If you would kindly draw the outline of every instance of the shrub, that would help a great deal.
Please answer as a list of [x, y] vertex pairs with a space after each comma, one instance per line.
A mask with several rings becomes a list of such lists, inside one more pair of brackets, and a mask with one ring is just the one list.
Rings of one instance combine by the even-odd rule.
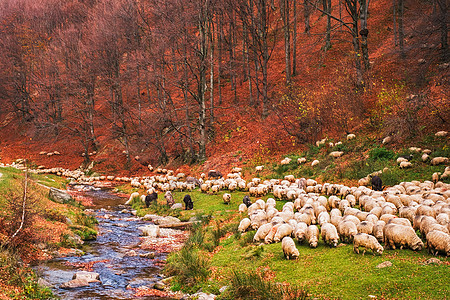
[[394, 158], [395, 157], [395, 153], [394, 152], [383, 147], [378, 147], [380, 148], [375, 148], [371, 150], [369, 154], [369, 158], [373, 161], [380, 160], [390, 160]]
[[197, 248], [191, 246], [185, 245], [180, 251], [169, 256], [164, 270], [167, 275], [172, 276], [177, 276], [177, 281], [183, 284], [191, 287], [201, 282], [205, 281], [208, 277], [210, 273], [209, 262], [205, 259]]
[[242, 272], [234, 271], [230, 280], [230, 284], [220, 299], [241, 299], [264, 300], [280, 300], [307, 299], [307, 293], [299, 287], [286, 285], [268, 280], [264, 278], [264, 274], [259, 274], [250, 271], [246, 272]]
[[240, 239], [239, 243], [241, 247], [244, 247], [248, 245], [253, 243], [253, 239], [256, 233], [256, 231], [254, 230], [248, 232], [243, 235], [241, 235], [241, 239]]

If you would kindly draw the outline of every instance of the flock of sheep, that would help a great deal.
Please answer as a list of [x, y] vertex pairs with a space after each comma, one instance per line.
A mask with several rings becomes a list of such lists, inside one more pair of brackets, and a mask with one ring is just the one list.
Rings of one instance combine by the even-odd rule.
[[376, 191], [364, 186], [355, 187], [333, 184], [318, 184], [313, 180], [293, 179], [289, 176], [285, 180], [278, 182], [272, 180], [271, 192], [278, 198], [288, 200], [279, 212], [276, 208], [276, 200], [270, 197], [266, 202], [259, 199], [249, 206], [242, 204], [238, 207], [240, 212], [247, 212], [248, 217], [242, 219], [238, 227], [238, 231], [256, 230], [254, 242], [272, 243], [282, 241], [282, 248], [287, 258], [296, 258], [299, 254], [294, 242], [294, 238], [299, 244], [306, 243], [312, 248], [317, 247], [320, 237], [329, 247], [336, 247], [340, 241], [346, 243], [353, 242], [355, 252], [359, 253], [359, 246], [381, 255], [384, 249], [380, 243], [384, 243], [385, 248], [409, 248], [413, 250], [421, 250], [425, 245], [416, 233], [417, 229], [426, 243], [429, 253], [436, 254], [441, 253], [447, 256], [450, 254], [450, 185], [440, 182], [404, 182], [381, 191]]
[[[134, 188], [142, 188], [150, 194], [156, 191], [164, 192], [169, 203], [171, 191], [191, 191], [199, 187], [203, 193], [217, 194], [221, 190], [228, 191], [223, 196], [223, 202], [227, 204], [231, 203], [231, 191], [246, 191], [252, 197], [260, 198], [270, 193], [275, 197], [265, 201], [259, 199], [252, 203], [247, 196], [239, 207], [239, 212], [249, 214], [239, 224], [239, 231], [256, 230], [253, 241], [266, 243], [281, 242], [285, 256], [289, 259], [296, 258], [299, 254], [294, 239], [300, 244], [306, 243], [313, 248], [317, 247], [320, 237], [329, 247], [336, 247], [339, 242], [349, 243], [353, 242], [355, 252], [359, 253], [359, 247], [372, 250], [373, 254], [382, 254], [384, 248], [409, 248], [413, 250], [422, 250], [425, 241], [429, 252], [436, 255], [440, 253], [448, 256], [450, 252], [450, 185], [437, 180], [450, 176], [450, 167], [446, 167], [443, 173], [435, 173], [431, 181], [420, 182], [416, 181], [406, 182], [378, 191], [366, 187], [375, 176], [382, 174], [382, 170], [369, 175], [358, 182], [359, 187], [349, 187], [344, 185], [327, 183], [319, 184], [314, 179], [296, 178], [292, 175], [285, 176], [283, 180], [278, 179], [264, 180], [257, 178], [246, 181], [241, 176], [242, 169], [235, 167], [225, 176], [214, 170], [201, 174], [200, 178], [187, 177], [182, 173], [174, 174], [174, 171], [160, 168], [154, 169], [149, 165], [149, 170], [154, 171], [157, 175], [141, 177], [87, 176], [80, 170], [72, 171], [60, 168], [30, 170], [36, 173], [52, 173], [70, 178], [76, 182], [89, 183], [102, 180], [129, 182]], [[422, 161], [429, 160], [429, 150], [416, 148], [412, 152], [422, 152]], [[448, 158], [431, 158], [431, 164], [448, 164]], [[403, 157], [398, 160], [400, 167], [409, 167], [404, 163], [409, 163], [410, 157]], [[276, 210], [276, 199], [287, 201], [281, 210]], [[342, 151], [333, 151], [329, 155], [336, 158], [342, 155]], [[10, 166], [24, 168], [23, 161], [18, 161]], [[284, 158], [280, 164], [290, 164], [291, 158]], [[306, 163], [306, 158], [299, 158], [297, 163]], [[261, 172], [265, 166], [256, 166], [256, 171]], [[349, 134], [347, 140], [354, 139], [355, 135]], [[317, 142], [318, 146], [325, 143], [325, 139]], [[318, 164], [319, 160], [314, 160], [311, 165]], [[415, 233], [420, 230], [420, 237]]]

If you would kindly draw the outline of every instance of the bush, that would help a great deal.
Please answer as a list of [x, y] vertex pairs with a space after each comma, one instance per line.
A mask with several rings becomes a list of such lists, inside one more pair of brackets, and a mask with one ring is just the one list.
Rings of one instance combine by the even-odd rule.
[[176, 276], [178, 282], [184, 286], [186, 285], [192, 287], [197, 284], [206, 280], [210, 273], [209, 263], [200, 252], [198, 249], [192, 246], [185, 245], [180, 251], [169, 256], [164, 271], [169, 276]]
[[280, 283], [276, 283], [270, 280], [265, 279], [263, 274], [258, 274], [254, 272], [242, 272], [234, 271], [230, 280], [230, 284], [220, 299], [241, 299], [264, 300], [280, 300], [307, 299], [307, 293], [299, 287], [285, 285]]
[[390, 160], [394, 158], [395, 157], [395, 153], [394, 152], [383, 147], [378, 147], [380, 148], [375, 148], [371, 150], [369, 154], [369, 158], [373, 161], [380, 160]]

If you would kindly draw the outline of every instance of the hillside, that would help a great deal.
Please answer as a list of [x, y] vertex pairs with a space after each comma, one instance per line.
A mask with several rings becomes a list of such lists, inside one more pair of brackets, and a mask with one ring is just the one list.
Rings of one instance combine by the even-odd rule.
[[[157, 1], [43, 1], [39, 4], [23, 0], [23, 11], [11, 0], [2, 4], [2, 74], [0, 121], [0, 161], [6, 164], [25, 156], [37, 165], [75, 169], [92, 161], [97, 172], [129, 175], [148, 172], [147, 164], [168, 166], [189, 173], [198, 173], [211, 169], [227, 170], [235, 165], [255, 166], [291, 153], [299, 155], [311, 144], [325, 137], [337, 140], [352, 132], [380, 140], [387, 135], [392, 135], [398, 148], [410, 146], [437, 130], [450, 130], [448, 47], [441, 29], [447, 15], [433, 2], [404, 1], [404, 15], [393, 15], [392, 1], [370, 2], [367, 21], [368, 68], [361, 67], [362, 83], [358, 81], [357, 64], [364, 64], [362, 48], [355, 54], [350, 30], [353, 21], [345, 8], [353, 1], [331, 1], [330, 48], [324, 48], [327, 29], [327, 16], [316, 8], [297, 3], [297, 23], [292, 6], [288, 11], [291, 52], [295, 23], [297, 27], [296, 73], [287, 84], [282, 1], [265, 6], [266, 18], [257, 13], [264, 0], [249, 8], [246, 1], [228, 1], [212, 4], [205, 13], [212, 23], [204, 22], [208, 32], [197, 32], [195, 12], [202, 7], [194, 1], [182, 8], [169, 1], [164, 5]], [[250, 30], [261, 30], [258, 21], [267, 23], [266, 40], [261, 41]], [[267, 50], [267, 85], [264, 81], [264, 50]], [[310, 33], [305, 33], [305, 19], [309, 10]], [[399, 17], [403, 22], [403, 39], [399, 34]], [[54, 151], [62, 154], [50, 156], [38, 153]], [[211, 34], [212, 38], [201, 39], [202, 33]], [[14, 78], [14, 71], [27, 77]], [[199, 90], [201, 77], [206, 88]], [[187, 29], [184, 40], [180, 28]], [[211, 60], [197, 53], [212, 55]], [[214, 72], [211, 86], [210, 65]], [[362, 43], [362, 36], [357, 34], [357, 40]]]

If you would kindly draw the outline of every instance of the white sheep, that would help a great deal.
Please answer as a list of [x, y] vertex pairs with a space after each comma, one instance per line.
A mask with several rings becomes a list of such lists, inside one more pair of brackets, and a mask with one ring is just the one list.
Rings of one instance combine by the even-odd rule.
[[319, 230], [317, 226], [315, 225], [309, 225], [306, 231], [305, 237], [308, 242], [310, 247], [312, 248], [316, 248], [318, 244], [319, 236]]
[[298, 158], [297, 161], [298, 164], [302, 164], [306, 162], [306, 158], [304, 157], [300, 157], [302, 158]]
[[347, 140], [351, 140], [357, 137], [356, 136], [355, 134], [348, 134], [347, 136]]
[[446, 131], [439, 131], [435, 133], [435, 136], [439, 137], [443, 137], [447, 136], [448, 132]]
[[432, 159], [430, 163], [431, 163], [431, 165], [447, 164], [449, 163], [449, 159], [446, 157], [436, 157]]
[[339, 235], [338, 235], [336, 227], [333, 224], [329, 223], [324, 223], [321, 227], [321, 235], [324, 242], [331, 247], [336, 247], [338, 243], [339, 239]]
[[372, 234], [374, 225], [372, 222], [365, 221], [361, 221], [357, 226], [357, 230], [359, 234], [360, 233]]
[[313, 167], [319, 164], [319, 160], [314, 160], [311, 164], [312, 168]]
[[242, 202], [239, 206], [239, 212], [242, 213], [246, 211], [247, 211], [247, 206], [243, 203]]
[[429, 158], [429, 154], [425, 153], [423, 154], [422, 154], [421, 158], [423, 162], [426, 162]]
[[223, 202], [228, 205], [231, 201], [231, 194], [225, 193], [222, 198], [223, 198]]
[[411, 162], [407, 161], [401, 161], [399, 166], [402, 170], [404, 168], [408, 168], [412, 167], [412, 166]]
[[295, 245], [295, 244], [294, 240], [290, 237], [284, 237], [282, 241], [282, 248], [284, 255], [288, 260], [291, 259], [297, 259], [299, 256], [299, 252]]
[[339, 223], [337, 227], [338, 231], [340, 237], [343, 242], [348, 242], [352, 241], [354, 236], [358, 233], [357, 231], [357, 227], [355, 223], [351, 221], [344, 221], [344, 220], [340, 222]]
[[265, 238], [272, 228], [274, 226], [270, 223], [266, 223], [266, 224], [261, 225], [258, 229], [253, 238], [254, 242], [264, 241]]
[[263, 171], [264, 167], [263, 165], [260, 165], [255, 167], [256, 172], [260, 172]]
[[384, 228], [384, 239], [385, 247], [395, 249], [397, 244], [401, 249], [406, 246], [415, 251], [419, 251], [424, 247], [423, 243], [417, 235], [412, 227], [394, 224], [387, 224]]
[[250, 219], [249, 218], [246, 218], [242, 219], [238, 227], [238, 231], [242, 233], [244, 232], [250, 227], [251, 223]]
[[265, 244], [269, 244], [273, 242], [273, 239], [278, 229], [281, 225], [282, 224], [275, 224], [277, 225], [273, 225], [271, 229], [269, 231], [264, 240]]
[[287, 224], [282, 224], [278, 227], [277, 231], [274, 236], [273, 241], [276, 243], [281, 241], [284, 237], [289, 236], [291, 235], [293, 231], [293, 227], [291, 225]]
[[140, 194], [137, 192], [133, 192], [130, 196], [128, 200], [128, 201], [125, 202], [125, 205], [130, 205], [134, 198], [138, 198]]
[[433, 230], [428, 233], [427, 238], [427, 247], [430, 254], [436, 255], [440, 252], [444, 253], [446, 256], [450, 256], [450, 235], [441, 231], [437, 230]]
[[353, 245], [353, 251], [359, 254], [359, 248], [360, 246], [364, 247], [363, 256], [367, 249], [371, 249], [373, 253], [373, 255], [377, 254], [381, 255], [384, 249], [382, 247], [374, 236], [364, 233], [359, 233], [354, 236]]
[[388, 136], [386, 137], [382, 140], [382, 144], [386, 144], [390, 143], [393, 139], [392, 136]]
[[332, 151], [334, 152], [330, 152], [329, 155], [330, 156], [334, 158], [338, 158], [342, 156], [344, 152], [342, 151]]
[[385, 222], [380, 220], [381, 221], [376, 221], [378, 222], [374, 225], [372, 234], [373, 234], [378, 241], [381, 242], [384, 240], [384, 233], [383, 235], [385, 224], [386, 224]]
[[282, 165], [286, 165], [290, 163], [292, 159], [288, 157], [286, 157], [282, 160], [281, 160], [280, 164]]
[[305, 239], [306, 235], [306, 231], [308, 227], [308, 226], [306, 223], [302, 222], [298, 222], [294, 230], [293, 234], [299, 243], [302, 243]]

